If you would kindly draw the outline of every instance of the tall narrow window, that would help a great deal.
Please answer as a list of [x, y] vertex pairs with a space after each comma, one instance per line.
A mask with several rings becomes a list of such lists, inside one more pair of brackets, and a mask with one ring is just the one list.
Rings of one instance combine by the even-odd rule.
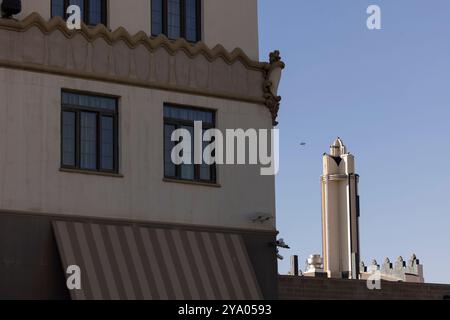
[[92, 25], [102, 24], [102, 23], [106, 25], [103, 21], [104, 10], [105, 6], [102, 2], [101, 0], [91, 0], [88, 2], [89, 6], [89, 24]]
[[164, 33], [168, 38], [173, 39], [184, 38], [190, 42], [195, 42], [200, 41], [201, 25], [200, 26], [201, 11], [200, 0], [152, 0], [152, 35], [157, 36]]
[[97, 170], [97, 114], [90, 112], [80, 112], [80, 167], [83, 169], [93, 170]]
[[[216, 166], [204, 163], [200, 165], [194, 164], [194, 150], [192, 150], [187, 154], [182, 155], [191, 159], [191, 164], [187, 164], [175, 165], [172, 161], [171, 154], [176, 142], [171, 141], [172, 133], [177, 129], [185, 129], [191, 133], [191, 146], [194, 148], [194, 121], [202, 121], [204, 131], [215, 127], [215, 115], [214, 111], [194, 108], [183, 107], [166, 104], [164, 107], [164, 166], [165, 178], [188, 181], [194, 181], [208, 183], [216, 183]], [[205, 149], [208, 144], [204, 142], [203, 149]]]
[[152, 6], [152, 13], [151, 17], [152, 25], [152, 34], [155, 35], [163, 34], [164, 33], [163, 28], [163, 0], [152, 0], [151, 4]]
[[62, 114], [62, 143], [63, 147], [62, 152], [62, 162], [66, 165], [72, 167], [76, 166], [76, 112], [68, 112], [64, 111]]
[[86, 22], [85, 17], [85, 1], [83, 0], [70, 0], [66, 2], [69, 4], [67, 5], [76, 5], [80, 7], [81, 15], [81, 19]]
[[67, 17], [66, 10], [71, 5], [78, 5], [80, 8], [82, 21], [86, 23], [87, 25], [94, 26], [98, 24], [107, 24], [107, 5], [106, 0], [51, 0], [51, 17], [58, 16], [65, 18]]
[[94, 95], [81, 94], [67, 91], [62, 91], [62, 135], [61, 139], [62, 143], [62, 168], [118, 173], [118, 116], [117, 99], [113, 98]]
[[51, 5], [51, 16], [54, 17], [56, 16], [65, 17], [66, 13], [65, 14], [66, 9], [65, 4], [65, 0], [52, 0]]
[[198, 31], [197, 16], [199, 8], [198, 5], [198, 1], [196, 0], [185, 0], [185, 16], [186, 14], [185, 23], [185, 34], [186, 40], [190, 41], [191, 42], [196, 42], [198, 37], [197, 35]]
[[114, 170], [114, 131], [115, 133], [114, 124], [114, 117], [110, 116], [102, 115], [101, 118], [101, 142], [102, 142], [100, 151], [101, 155], [101, 167], [106, 170]]
[[167, 11], [167, 31], [168, 37], [172, 39], [176, 39], [180, 37], [181, 35], [181, 1], [179, 0], [168, 0]]

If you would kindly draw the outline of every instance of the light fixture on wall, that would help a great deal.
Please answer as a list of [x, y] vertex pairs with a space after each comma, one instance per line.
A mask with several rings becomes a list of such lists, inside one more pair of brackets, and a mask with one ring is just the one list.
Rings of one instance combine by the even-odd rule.
[[13, 15], [19, 14], [21, 12], [22, 8], [21, 4], [21, 0], [3, 0], [1, 6], [1, 13], [3, 18], [9, 18]]
[[279, 252], [280, 248], [283, 249], [290, 249], [290, 246], [283, 240], [285, 239], [280, 239], [275, 242], [276, 249], [276, 254], [278, 259], [280, 260], [284, 260], [284, 258]]

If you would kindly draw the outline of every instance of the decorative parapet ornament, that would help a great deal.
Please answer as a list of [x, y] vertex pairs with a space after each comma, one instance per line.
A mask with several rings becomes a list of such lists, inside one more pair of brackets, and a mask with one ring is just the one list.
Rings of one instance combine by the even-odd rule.
[[239, 48], [229, 52], [220, 44], [211, 49], [202, 42], [192, 44], [183, 39], [173, 41], [164, 36], [150, 37], [143, 32], [131, 35], [122, 27], [112, 32], [102, 25], [92, 28], [82, 24], [81, 30], [69, 30], [64, 20], [57, 16], [46, 22], [38, 13], [33, 13], [20, 21], [9, 19], [0, 19], [0, 67], [113, 83], [232, 100], [265, 105], [269, 110], [275, 125], [281, 98], [277, 95], [278, 87], [284, 65], [277, 50], [270, 55], [270, 62], [261, 62], [252, 60]]
[[318, 254], [312, 254], [314, 255], [310, 255], [306, 262], [306, 266], [304, 274], [305, 277], [309, 277], [326, 278], [327, 274], [324, 270], [323, 262], [323, 258]]
[[270, 53], [270, 62], [267, 66], [266, 70], [266, 74], [264, 84], [264, 98], [266, 99], [265, 103], [271, 112], [274, 126], [278, 125], [277, 119], [281, 100], [282, 100], [281, 96], [278, 96], [278, 90], [281, 79], [282, 71], [285, 67], [285, 63], [281, 59], [280, 53], [278, 50]]
[[392, 263], [389, 258], [386, 258], [382, 266], [380, 266], [374, 259], [371, 266], [366, 267], [362, 261], [360, 267], [361, 274], [361, 278], [365, 280], [375, 273], [379, 272], [383, 280], [392, 281], [412, 282], [419, 283], [424, 283], [423, 264], [422, 266], [414, 253], [408, 262], [404, 261], [402, 257], [398, 257], [395, 263]]

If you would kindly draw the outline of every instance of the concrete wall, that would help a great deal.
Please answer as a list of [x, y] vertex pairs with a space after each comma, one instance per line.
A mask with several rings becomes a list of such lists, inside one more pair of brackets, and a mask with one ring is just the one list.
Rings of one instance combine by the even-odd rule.
[[[247, 0], [243, 1], [239, 0], [202, 0], [202, 40], [210, 47], [220, 44], [230, 51], [238, 47], [242, 49], [251, 58], [255, 60], [259, 60], [258, 33], [258, 23], [257, 0]], [[130, 1], [116, 0], [108, 0], [108, 26], [112, 31], [121, 26], [126, 28], [131, 35], [141, 31], [151, 34], [151, 4], [150, 0], [134, 0]], [[22, 0], [23, 6], [23, 10], [19, 18], [22, 19], [32, 12], [36, 11], [45, 19], [50, 19], [51, 11], [51, 0]]]
[[282, 300], [442, 300], [450, 297], [450, 285], [430, 284], [405, 283], [401, 282], [382, 282], [381, 286], [381, 290], [368, 290], [366, 281], [356, 280], [328, 279], [309, 278], [303, 277], [281, 276], [279, 279], [279, 298]]
[[[275, 230], [275, 221], [259, 224], [251, 223], [251, 217], [258, 213], [275, 215], [275, 188], [274, 177], [260, 176], [260, 166], [219, 166], [218, 171], [219, 188], [163, 182], [163, 102], [169, 102], [192, 106], [213, 108], [217, 110], [217, 127], [222, 130], [229, 128], [272, 128], [270, 113], [261, 105], [122, 85], [7, 69], [0, 69], [0, 192], [0, 210], [63, 214], [182, 223], [228, 227]], [[124, 177], [110, 177], [60, 172], [60, 142], [61, 88], [81, 90], [120, 96], [119, 106], [120, 118], [120, 173]]]

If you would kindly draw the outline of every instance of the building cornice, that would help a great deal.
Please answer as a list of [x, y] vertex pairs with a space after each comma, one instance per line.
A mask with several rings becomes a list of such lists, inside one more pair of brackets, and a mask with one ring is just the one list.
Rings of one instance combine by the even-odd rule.
[[194, 44], [188, 42], [184, 39], [180, 38], [174, 41], [169, 39], [164, 35], [153, 37], [149, 37], [145, 32], [141, 31], [134, 35], [130, 35], [125, 28], [120, 27], [113, 31], [111, 31], [102, 24], [92, 27], [86, 25], [82, 22], [80, 30], [69, 30], [64, 20], [60, 17], [54, 17], [48, 21], [44, 20], [38, 13], [34, 12], [22, 20], [8, 19], [0, 19], [0, 28], [23, 32], [35, 26], [39, 28], [43, 33], [48, 34], [56, 30], [61, 31], [67, 38], [71, 38], [75, 35], [80, 33], [85, 37], [87, 41], [92, 42], [99, 38], [102, 38], [111, 45], [119, 41], [124, 41], [130, 49], [135, 49], [138, 45], [143, 44], [151, 50], [164, 46], [170, 54], [174, 55], [177, 51], [184, 50], [191, 58], [201, 54], [205, 56], [209, 61], [213, 61], [219, 57], [223, 58], [225, 62], [231, 65], [238, 60], [242, 62], [246, 67], [263, 70], [267, 67], [268, 63], [264, 62], [253, 61], [239, 47], [229, 52], [220, 44], [211, 49], [203, 42], [198, 42]]
[[271, 54], [270, 62], [253, 61], [239, 48], [229, 52], [222, 46], [218, 45], [211, 49], [202, 42], [192, 44], [182, 39], [171, 41], [166, 36], [150, 37], [142, 31], [132, 36], [122, 26], [112, 32], [102, 25], [90, 27], [83, 24], [80, 30], [69, 30], [64, 20], [58, 16], [46, 22], [38, 13], [32, 13], [23, 20], [0, 19], [0, 40], [5, 50], [0, 50], [0, 66], [10, 68], [130, 85], [240, 101], [265, 105], [269, 110], [275, 125], [281, 98], [277, 95], [278, 85], [284, 64], [279, 57], [279, 51]]

